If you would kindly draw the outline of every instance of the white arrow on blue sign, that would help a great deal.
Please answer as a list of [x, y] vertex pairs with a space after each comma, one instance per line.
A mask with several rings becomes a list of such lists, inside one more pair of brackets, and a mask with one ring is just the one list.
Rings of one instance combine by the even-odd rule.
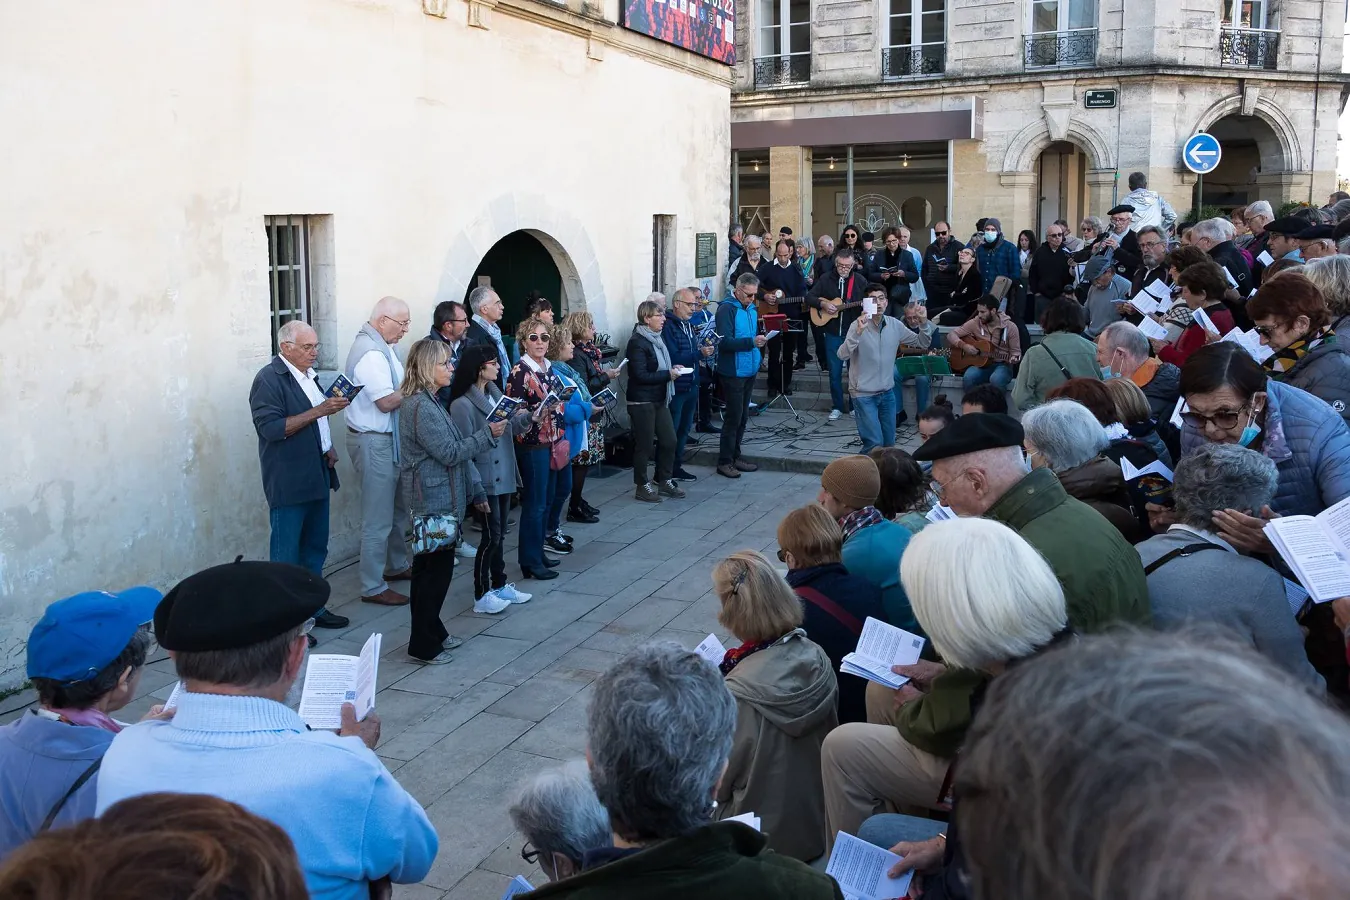
[[1220, 162], [1222, 155], [1221, 147], [1217, 139], [1210, 134], [1201, 132], [1194, 135], [1185, 142], [1182, 151], [1183, 164], [1192, 172], [1198, 174], [1206, 174], [1216, 169]]

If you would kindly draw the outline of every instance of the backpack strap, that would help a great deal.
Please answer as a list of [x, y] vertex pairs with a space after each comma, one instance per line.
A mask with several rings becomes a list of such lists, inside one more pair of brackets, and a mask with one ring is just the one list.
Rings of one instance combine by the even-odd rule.
[[821, 592], [808, 586], [799, 586], [793, 589], [800, 597], [816, 606], [835, 619], [856, 637], [861, 636], [864, 625], [855, 617]]
[[1206, 550], [1223, 550], [1224, 548], [1214, 543], [1205, 542], [1186, 545], [1168, 552], [1147, 566], [1144, 571], [1146, 576], [1152, 573], [1162, 566], [1176, 558], [1188, 557], [1194, 553]]
[[38, 833], [43, 833], [50, 829], [54, 821], [71, 797], [95, 775], [101, 766], [102, 757], [96, 760], [85, 770], [81, 774], [64, 794], [49, 811], [38, 829]]

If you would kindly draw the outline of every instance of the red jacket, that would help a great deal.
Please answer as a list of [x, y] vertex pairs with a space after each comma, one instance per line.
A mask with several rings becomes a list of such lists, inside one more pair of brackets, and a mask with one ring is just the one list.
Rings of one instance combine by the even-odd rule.
[[[1165, 346], [1157, 354], [1162, 361], [1182, 367], [1191, 354], [1205, 346], [1205, 329], [1197, 323], [1192, 323], [1181, 334], [1174, 345]], [[1204, 307], [1204, 311], [1220, 331], [1221, 336], [1226, 334], [1235, 327], [1231, 313], [1222, 303]]]

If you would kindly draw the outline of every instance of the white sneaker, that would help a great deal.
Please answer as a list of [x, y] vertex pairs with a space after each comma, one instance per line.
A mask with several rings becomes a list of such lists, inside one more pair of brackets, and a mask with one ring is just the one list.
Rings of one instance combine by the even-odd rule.
[[498, 597], [506, 600], [513, 604], [522, 604], [527, 602], [532, 598], [532, 594], [517, 590], [514, 583], [509, 583], [503, 587], [495, 590], [495, 593]]
[[502, 612], [511, 606], [511, 601], [490, 590], [476, 601], [473, 608], [475, 613], [494, 615]]
[[449, 663], [453, 660], [452, 654], [448, 651], [441, 651], [435, 658], [428, 660], [421, 659], [410, 655], [406, 658], [411, 662], [424, 665], [441, 665]]
[[456, 555], [462, 559], [473, 559], [476, 557], [477, 549], [466, 541], [461, 540], [456, 549]]
[[828, 421], [833, 422], [839, 420], [842, 416], [842, 412], [838, 409], [832, 409], [828, 416]]

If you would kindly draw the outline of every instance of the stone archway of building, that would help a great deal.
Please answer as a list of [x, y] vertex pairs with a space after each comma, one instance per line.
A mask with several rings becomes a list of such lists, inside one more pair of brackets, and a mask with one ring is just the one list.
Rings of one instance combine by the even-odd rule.
[[[519, 233], [532, 240], [547, 254], [557, 272], [558, 288], [551, 296], [544, 288], [537, 288], [556, 301], [555, 308], [562, 313], [585, 310], [595, 315], [597, 328], [603, 331], [608, 327], [604, 289], [593, 241], [584, 225], [570, 212], [554, 205], [541, 195], [510, 193], [498, 196], [467, 221], [471, 223], [454, 237], [443, 262], [436, 300], [462, 300], [476, 285], [479, 266], [496, 245], [509, 236]], [[503, 295], [509, 313], [512, 307], [512, 297]], [[524, 292], [517, 301], [523, 304]]]
[[527, 298], [532, 291], [537, 291], [552, 302], [557, 322], [570, 311], [566, 284], [571, 280], [579, 289], [579, 280], [570, 258], [558, 243], [546, 234], [535, 230], [523, 229], [508, 234], [494, 244], [482, 258], [465, 289], [465, 296], [479, 285], [490, 285], [502, 299], [505, 310], [502, 325], [508, 333], [523, 319]]

